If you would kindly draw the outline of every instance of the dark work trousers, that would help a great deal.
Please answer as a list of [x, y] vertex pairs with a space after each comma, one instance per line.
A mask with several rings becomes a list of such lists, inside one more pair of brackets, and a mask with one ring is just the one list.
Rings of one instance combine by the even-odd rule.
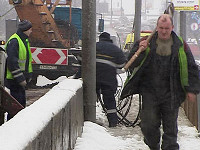
[[101, 93], [103, 97], [102, 97], [104, 105], [105, 109], [106, 107], [107, 114], [107, 118], [109, 123], [109, 127], [113, 127], [117, 125], [118, 123], [117, 113], [116, 108], [116, 104], [115, 95], [114, 97], [117, 87], [108, 85], [100, 82], [97, 82], [96, 87], [97, 96], [99, 97]]
[[[12, 95], [25, 109], [26, 105], [26, 99], [25, 88], [21, 86], [16, 84], [14, 86], [12, 83], [12, 86], [9, 86], [11, 96]], [[8, 114], [7, 120], [11, 119], [13, 116], [11, 116]]]
[[143, 93], [142, 96], [143, 104], [142, 102], [141, 121], [141, 129], [144, 136], [144, 142], [149, 146], [151, 150], [160, 150], [160, 139], [161, 135], [160, 128], [162, 122], [163, 131], [162, 140], [162, 147], [161, 145], [162, 150], [178, 150], [179, 146], [177, 142], [177, 137], [178, 129], [177, 124], [178, 112], [179, 108], [172, 109], [171, 107], [170, 98], [168, 100], [160, 99], [156, 99], [156, 98], [155, 94], [149, 93]]

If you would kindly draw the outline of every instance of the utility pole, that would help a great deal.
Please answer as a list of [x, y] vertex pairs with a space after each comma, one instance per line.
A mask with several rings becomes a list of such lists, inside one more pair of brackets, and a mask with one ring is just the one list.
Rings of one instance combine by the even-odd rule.
[[186, 41], [186, 15], [185, 11], [180, 11], [180, 35], [183, 39], [184, 40]]
[[113, 14], [112, 5], [112, 0], [111, 1], [111, 11], [110, 9], [111, 13], [111, 23], [110, 23], [112, 27], [112, 18]]
[[84, 120], [86, 121], [90, 121], [95, 122], [96, 120], [96, 102], [97, 98], [96, 93], [96, 0], [89, 0], [85, 1], [86, 0], [82, 1], [82, 71], [83, 87], [83, 91], [84, 111]]
[[121, 13], [121, 17], [122, 15], [122, 9], [123, 11], [122, 4], [122, 0], [121, 1], [121, 7], [120, 9]]
[[141, 9], [142, 1], [138, 0], [135, 0], [135, 13], [134, 24], [135, 28], [134, 29], [134, 41], [136, 41], [140, 39], [141, 24]]

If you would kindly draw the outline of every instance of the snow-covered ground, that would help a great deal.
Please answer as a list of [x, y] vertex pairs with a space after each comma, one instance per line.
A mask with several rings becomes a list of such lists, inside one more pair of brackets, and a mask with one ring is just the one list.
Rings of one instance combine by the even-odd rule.
[[[84, 122], [83, 132], [82, 136], [78, 138], [75, 146], [74, 150], [150, 150], [143, 141], [143, 136], [139, 126], [134, 127], [128, 127], [122, 126], [114, 128], [109, 128], [108, 125], [107, 119], [101, 107], [100, 103], [97, 103], [96, 110], [96, 117], [97, 121], [102, 123], [103, 126], [98, 125], [98, 124], [87, 121]], [[190, 122], [185, 115], [184, 111], [181, 107], [180, 109], [178, 121], [179, 130], [178, 135], [178, 142], [180, 146], [180, 150], [200, 150], [200, 134], [197, 130]], [[48, 83], [54, 83], [59, 81], [60, 82], [67, 77], [61, 77], [54, 81], [49, 80], [43, 76], [39, 76], [38, 81], [38, 86], [43, 86]], [[133, 96], [134, 102], [130, 111], [131, 114], [137, 113], [138, 109], [138, 103], [135, 103], [135, 101], [138, 102], [138, 95]], [[120, 79], [118, 75], [118, 82], [121, 87], [126, 78], [126, 74], [120, 74]]]
[[[143, 137], [139, 127], [137, 126], [133, 128], [134, 127], [127, 127], [123, 126], [112, 129], [108, 128], [109, 127], [104, 127], [94, 123], [86, 121], [85, 123], [84, 121], [83, 133], [81, 137], [77, 140], [74, 150], [128, 150], [149, 150], [149, 149], [145, 144], [143, 141]], [[184, 113], [182, 109], [180, 109], [180, 116], [178, 121], [179, 125], [178, 142], [180, 146], [180, 150], [199, 150], [200, 148], [200, 139], [199, 134], [195, 127], [193, 127], [184, 115]], [[105, 117], [102, 116], [101, 120], [107, 121]], [[100, 107], [98, 108], [97, 109], [97, 113], [102, 113], [98, 111]]]
[[[103, 123], [105, 125], [103, 126], [96, 124], [88, 121], [84, 122], [83, 133], [81, 137], [77, 139], [77, 141], [74, 150], [149, 150], [149, 149], [145, 144], [143, 141], [143, 136], [140, 130], [140, 126], [132, 127], [128, 127], [122, 126], [114, 128], [113, 129], [108, 127], [108, 123], [106, 118], [99, 103], [97, 103], [96, 111], [97, 111], [96, 117], [98, 121]], [[178, 121], [179, 130], [178, 135], [178, 142], [180, 146], [180, 150], [199, 150], [200, 148], [200, 135], [197, 130], [189, 121], [185, 115], [183, 110], [181, 107], [180, 109]], [[125, 79], [125, 74], [121, 74], [122, 79]], [[130, 113], [134, 113], [135, 108], [132, 108]], [[131, 106], [137, 108], [135, 109], [139, 108], [135, 105]], [[135, 100], [139, 99], [137, 98], [139, 97], [135, 96]]]
[[[99, 103], [97, 103], [96, 112], [96, 116], [97, 120], [103, 124], [103, 126], [90, 122], [86, 121], [84, 123], [82, 136], [77, 139], [76, 144], [74, 150], [149, 150], [149, 148], [144, 144], [143, 140], [143, 136], [140, 130], [139, 126], [134, 127], [128, 127], [122, 126], [114, 128], [108, 128], [108, 123], [106, 118]], [[199, 134], [195, 127], [193, 127], [184, 114], [183, 110], [184, 109], [180, 108], [180, 114], [178, 120], [179, 129], [178, 138], [178, 142], [180, 146], [180, 150], [200, 150], [200, 139]], [[43, 86], [47, 84], [58, 82], [66, 82], [66, 77], [61, 77], [54, 81], [49, 80], [43, 76], [39, 76], [37, 86]], [[132, 107], [130, 111], [130, 115], [131, 115], [137, 112], [138, 106], [136, 102]], [[15, 119], [10, 120], [7, 125], [11, 124], [17, 120], [17, 116], [20, 117], [20, 113], [17, 114]], [[134, 99], [133, 103], [138, 101], [138, 97], [136, 94], [133, 98]], [[120, 74], [123, 80], [126, 78], [125, 74]], [[8, 143], [0, 141], [2, 147], [3, 146]], [[4, 126], [0, 127], [2, 134], [4, 131]], [[11, 140], [5, 139], [3, 140], [8, 142]], [[23, 123], [25, 117], [20, 121]], [[26, 113], [30, 109], [25, 109]], [[21, 139], [15, 139], [16, 142]], [[30, 126], [34, 125], [30, 122]], [[70, 88], [71, 85], [67, 84]], [[22, 137], [27, 139], [26, 136]], [[9, 135], [6, 132], [5, 135]], [[77, 85], [72, 85], [73, 87]], [[42, 117], [40, 116], [39, 120]], [[12, 125], [16, 125], [15, 123]], [[50, 101], [50, 99], [47, 100]]]

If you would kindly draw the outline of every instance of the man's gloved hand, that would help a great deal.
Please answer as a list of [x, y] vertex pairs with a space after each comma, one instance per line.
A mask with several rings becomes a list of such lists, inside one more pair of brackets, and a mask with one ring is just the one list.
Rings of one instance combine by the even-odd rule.
[[22, 87], [26, 87], [27, 84], [25, 80], [19, 83]]

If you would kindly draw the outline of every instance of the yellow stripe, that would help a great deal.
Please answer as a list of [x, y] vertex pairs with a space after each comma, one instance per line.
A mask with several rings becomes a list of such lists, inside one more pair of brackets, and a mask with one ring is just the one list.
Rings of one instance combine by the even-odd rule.
[[97, 54], [95, 55], [100, 56], [110, 58], [114, 58], [112, 57], [107, 55]]

